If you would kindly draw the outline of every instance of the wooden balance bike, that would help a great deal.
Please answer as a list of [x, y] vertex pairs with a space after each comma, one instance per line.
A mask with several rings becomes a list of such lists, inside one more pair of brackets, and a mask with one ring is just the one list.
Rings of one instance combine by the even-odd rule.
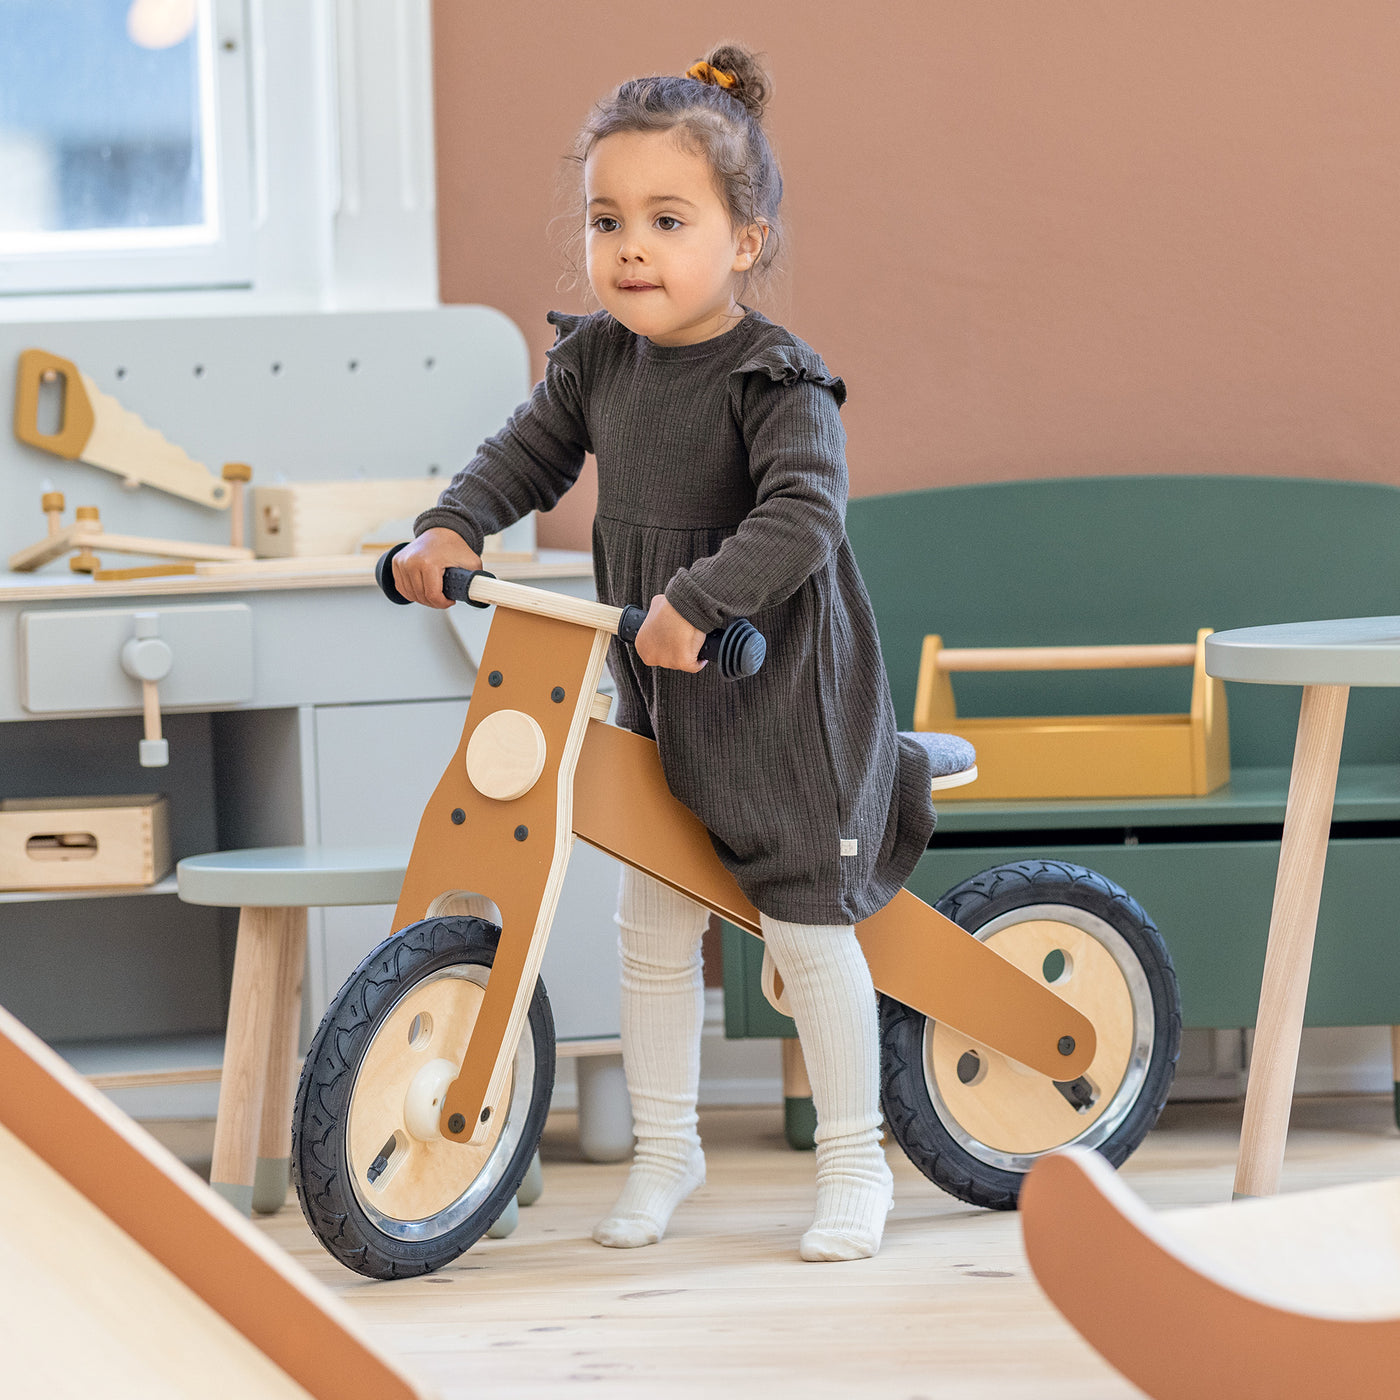
[[[510, 1204], [535, 1155], [554, 1087], [555, 1041], [548, 996], [537, 976], [574, 838], [581, 839], [760, 937], [760, 917], [716, 855], [704, 826], [667, 789], [655, 742], [605, 723], [610, 700], [597, 692], [611, 638], [632, 641], [645, 615], [500, 581], [488, 573], [447, 569], [446, 596], [477, 606], [497, 605], [459, 745], [421, 820], [390, 937], [363, 960], [326, 1012], [306, 1058], [295, 1103], [292, 1176], [308, 1223], [329, 1251], [352, 1270], [377, 1279], [418, 1275], [447, 1265], [480, 1238]], [[1178, 1054], [1181, 1011], [1170, 957], [1149, 917], [1120, 887], [1081, 866], [1037, 860], [999, 866], [961, 883], [931, 908], [906, 890], [856, 929], [881, 1001], [883, 1107], [893, 1136], [923, 1174], [960, 1199], [986, 1207], [1014, 1209], [1022, 1179], [1039, 1157], [1071, 1143], [1095, 1149], [1116, 1166], [1142, 1141], [1164, 1104]], [[764, 639], [741, 619], [708, 639], [703, 654], [739, 684], [763, 662]], [[390, 551], [378, 564], [381, 588], [400, 603]]]

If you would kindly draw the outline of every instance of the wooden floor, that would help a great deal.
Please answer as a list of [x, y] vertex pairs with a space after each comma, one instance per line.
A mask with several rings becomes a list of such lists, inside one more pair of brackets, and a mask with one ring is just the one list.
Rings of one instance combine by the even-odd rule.
[[[627, 1164], [591, 1165], [578, 1156], [571, 1117], [553, 1117], [544, 1143], [545, 1191], [511, 1238], [479, 1243], [454, 1266], [425, 1279], [385, 1284], [360, 1279], [336, 1265], [307, 1231], [294, 1202], [263, 1225], [267, 1233], [342, 1297], [376, 1339], [447, 1397], [557, 1397], [577, 1393], [635, 1400], [674, 1397], [774, 1400], [787, 1396], [935, 1400], [1121, 1400], [1141, 1395], [1086, 1346], [1039, 1293], [1022, 1254], [1017, 1216], [977, 1211], [938, 1192], [892, 1147], [897, 1199], [878, 1258], [857, 1263], [804, 1265], [794, 1250], [814, 1200], [813, 1157], [786, 1148], [777, 1110], [726, 1110], [701, 1113], [710, 1180], [680, 1211], [661, 1245], [634, 1251], [604, 1250], [587, 1233], [620, 1186]], [[1242, 1110], [1241, 1104], [1175, 1104], [1123, 1172], [1137, 1192], [1159, 1209], [1229, 1199]], [[1400, 1143], [1388, 1098], [1300, 1099], [1295, 1106], [1284, 1190], [1400, 1175]]]

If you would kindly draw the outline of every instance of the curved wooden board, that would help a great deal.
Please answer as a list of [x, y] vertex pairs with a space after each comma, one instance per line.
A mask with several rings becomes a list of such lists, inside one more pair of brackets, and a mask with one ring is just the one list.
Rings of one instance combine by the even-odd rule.
[[306, 1400], [309, 1395], [35, 1153], [0, 1123], [0, 1190], [7, 1201], [23, 1203], [23, 1209], [6, 1211], [0, 1230], [0, 1327], [5, 1353], [5, 1394], [17, 1397], [99, 1395], [109, 1400]]
[[[123, 1287], [132, 1290], [149, 1285], [168, 1301], [180, 1284], [252, 1344], [244, 1353], [261, 1352], [270, 1365], [256, 1367], [266, 1384], [249, 1397], [306, 1393], [320, 1400], [412, 1400], [426, 1394], [359, 1333], [347, 1308], [98, 1092], [11, 1015], [0, 1008], [0, 1154], [7, 1172], [54, 1186], [45, 1196], [61, 1204], [67, 1185], [132, 1241]], [[171, 1277], [169, 1284], [154, 1284], [155, 1270], [130, 1264], [137, 1250]], [[55, 1393], [71, 1393], [59, 1381], [66, 1356], [60, 1343], [53, 1350]], [[0, 1240], [22, 1250], [15, 1223], [0, 1219]], [[150, 1391], [146, 1394], [219, 1394], [207, 1383], [188, 1391]], [[84, 1259], [77, 1253], [63, 1261], [73, 1275], [83, 1275]], [[274, 1383], [273, 1372], [284, 1372], [289, 1385]], [[10, 1205], [33, 1208], [33, 1202], [8, 1199]], [[210, 1355], [208, 1366], [218, 1368], [218, 1355]], [[61, 1337], [62, 1319], [56, 1319], [55, 1337]]]
[[[1367, 1292], [1365, 1278], [1397, 1274], [1395, 1232], [1377, 1227], [1394, 1218], [1397, 1183], [1389, 1182], [1183, 1212], [1177, 1229], [1172, 1215], [1158, 1217], [1125, 1186], [1101, 1157], [1080, 1148], [1041, 1158], [1021, 1188], [1020, 1208], [1027, 1254], [1037, 1279], [1053, 1303], [1096, 1350], [1154, 1400], [1200, 1400], [1214, 1395], [1236, 1400], [1314, 1400], [1321, 1396], [1367, 1397], [1393, 1394], [1400, 1374], [1400, 1300], [1389, 1282]], [[1329, 1294], [1325, 1280], [1359, 1276], [1362, 1292]], [[1339, 1240], [1328, 1219], [1354, 1221], [1350, 1241]], [[1259, 1242], [1268, 1242], [1267, 1258], [1259, 1255]]]

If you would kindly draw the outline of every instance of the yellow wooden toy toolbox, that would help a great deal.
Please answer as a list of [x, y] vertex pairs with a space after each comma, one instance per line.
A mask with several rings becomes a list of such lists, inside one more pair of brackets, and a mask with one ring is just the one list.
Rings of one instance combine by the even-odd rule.
[[[979, 780], [970, 786], [939, 793], [940, 802], [979, 800], [1084, 799], [1206, 795], [1229, 781], [1230, 770], [1225, 684], [1204, 672], [1204, 642], [1213, 629], [1201, 629], [1192, 644], [1019, 648], [946, 649], [937, 634], [924, 637], [914, 713], [914, 730], [955, 733], [976, 747]], [[955, 671], [1088, 670], [1193, 666], [1190, 713], [1172, 714], [965, 718], [957, 715], [950, 676]]]

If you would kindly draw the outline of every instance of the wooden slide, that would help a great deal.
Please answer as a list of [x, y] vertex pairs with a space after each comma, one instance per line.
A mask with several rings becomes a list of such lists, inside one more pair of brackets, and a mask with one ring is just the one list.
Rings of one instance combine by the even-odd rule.
[[340, 1303], [9, 1014], [0, 1009], [0, 1342], [4, 1358], [0, 1394], [18, 1397], [102, 1397], [106, 1400], [307, 1400], [409, 1400], [427, 1395], [362, 1338]]
[[1038, 1161], [1028, 1176], [1019, 1199], [1028, 1259], [1041, 1286], [1068, 1320], [1106, 1359], [1154, 1400], [1308, 1400], [1391, 1396], [1400, 1391], [1400, 1178], [1156, 1214], [1143, 1204], [1098, 1155], [1073, 1148]]

